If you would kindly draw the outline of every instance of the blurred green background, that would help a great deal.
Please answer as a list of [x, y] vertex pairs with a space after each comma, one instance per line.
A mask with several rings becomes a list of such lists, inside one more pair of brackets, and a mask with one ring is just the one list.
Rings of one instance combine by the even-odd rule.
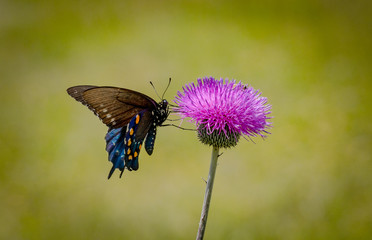
[[199, 143], [194, 133], [169, 127], [159, 128], [154, 154], [150, 157], [143, 151], [140, 157], [140, 169], [136, 172], [125, 172], [121, 180], [116, 172], [109, 182], [106, 178], [112, 164], [107, 161], [104, 138], [107, 129], [90, 111], [67, 95], [66, 88], [78, 84], [112, 85], [138, 90], [157, 99], [149, 81], [153, 81], [158, 91], [162, 92], [171, 76], [173, 81], [165, 96], [170, 102], [185, 83], [196, 81], [197, 77], [210, 76], [241, 80], [262, 91], [272, 105], [273, 127], [267, 140], [255, 139], [256, 145], [242, 139], [235, 149], [224, 150], [219, 162], [205, 239], [372, 239], [371, 79], [372, 75], [372, 5], [370, 1], [290, 1], [16, 1], [4, 0], [0, 2], [0, 155], [0, 239], [193, 239], [196, 235], [205, 189], [203, 178], [207, 178], [211, 149]]

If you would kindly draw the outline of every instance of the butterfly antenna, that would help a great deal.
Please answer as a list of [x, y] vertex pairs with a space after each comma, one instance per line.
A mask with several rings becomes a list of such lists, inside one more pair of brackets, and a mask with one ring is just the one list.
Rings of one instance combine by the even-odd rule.
[[175, 127], [183, 130], [194, 131], [198, 131], [195, 129], [184, 128], [173, 124], [163, 124], [158, 126], [163, 127], [170, 126]]
[[154, 90], [156, 94], [160, 99], [161, 100], [163, 99], [161, 98], [160, 97], [160, 96], [156, 90], [156, 89], [152, 82], [150, 80], [150, 83]]
[[163, 98], [170, 85], [171, 81], [171, 78], [169, 78], [169, 81], [167, 86], [163, 94], [161, 99], [165, 99]]

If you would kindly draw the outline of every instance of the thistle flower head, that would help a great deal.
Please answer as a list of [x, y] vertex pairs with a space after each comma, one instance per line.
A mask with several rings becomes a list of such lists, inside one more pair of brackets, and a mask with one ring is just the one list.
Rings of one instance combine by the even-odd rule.
[[267, 98], [261, 97], [261, 93], [249, 86], [245, 85], [240, 82], [225, 80], [221, 79], [217, 80], [212, 77], [207, 77], [202, 79], [198, 79], [196, 85], [193, 83], [188, 84], [183, 87], [183, 92], [178, 92], [174, 102], [178, 105], [174, 110], [180, 114], [182, 119], [189, 117], [196, 125], [198, 132], [198, 137], [203, 143], [219, 147], [231, 147], [236, 145], [239, 139], [240, 135], [251, 137], [252, 136], [261, 136], [265, 138], [266, 130], [271, 124], [267, 120], [271, 118], [267, 116], [270, 112], [271, 106], [267, 104]]

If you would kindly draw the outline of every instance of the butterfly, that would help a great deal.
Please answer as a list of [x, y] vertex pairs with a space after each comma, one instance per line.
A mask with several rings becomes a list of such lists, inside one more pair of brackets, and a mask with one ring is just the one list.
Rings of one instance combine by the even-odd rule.
[[163, 99], [158, 103], [150, 97], [139, 92], [123, 88], [104, 86], [103, 87], [87, 85], [81, 85], [68, 88], [67, 93], [76, 100], [80, 102], [94, 112], [101, 120], [105, 124], [109, 127], [108, 131], [105, 137], [106, 143], [106, 150], [108, 153], [108, 158], [113, 164], [108, 176], [108, 180], [117, 168], [121, 171], [120, 176], [121, 177], [125, 168], [130, 171], [139, 169], [138, 157], [143, 143], [146, 151], [150, 156], [153, 151], [157, 127], [161, 125], [168, 117], [170, 113], [167, 100]]

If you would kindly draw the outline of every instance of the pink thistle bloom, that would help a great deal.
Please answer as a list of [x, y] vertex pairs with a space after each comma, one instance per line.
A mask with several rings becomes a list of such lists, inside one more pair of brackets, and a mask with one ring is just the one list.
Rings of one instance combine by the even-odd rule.
[[[267, 98], [261, 97], [261, 93], [257, 90], [234, 80], [217, 80], [212, 77], [206, 77], [197, 81], [197, 86], [193, 83], [188, 84], [183, 87], [183, 92], [178, 92], [174, 102], [178, 105], [175, 110], [183, 119], [187, 117], [191, 118], [190, 122], [194, 122], [198, 129], [198, 135], [200, 140], [204, 143], [221, 147], [228, 147], [235, 146], [241, 134], [249, 137], [258, 135], [264, 137], [268, 133], [266, 129], [272, 126], [268, 121], [271, 107], [267, 102]], [[219, 139], [216, 144], [216, 138], [222, 135], [223, 131], [223, 139]], [[223, 144], [219, 143], [227, 140], [231, 143]], [[202, 136], [209, 137], [205, 142]]]

